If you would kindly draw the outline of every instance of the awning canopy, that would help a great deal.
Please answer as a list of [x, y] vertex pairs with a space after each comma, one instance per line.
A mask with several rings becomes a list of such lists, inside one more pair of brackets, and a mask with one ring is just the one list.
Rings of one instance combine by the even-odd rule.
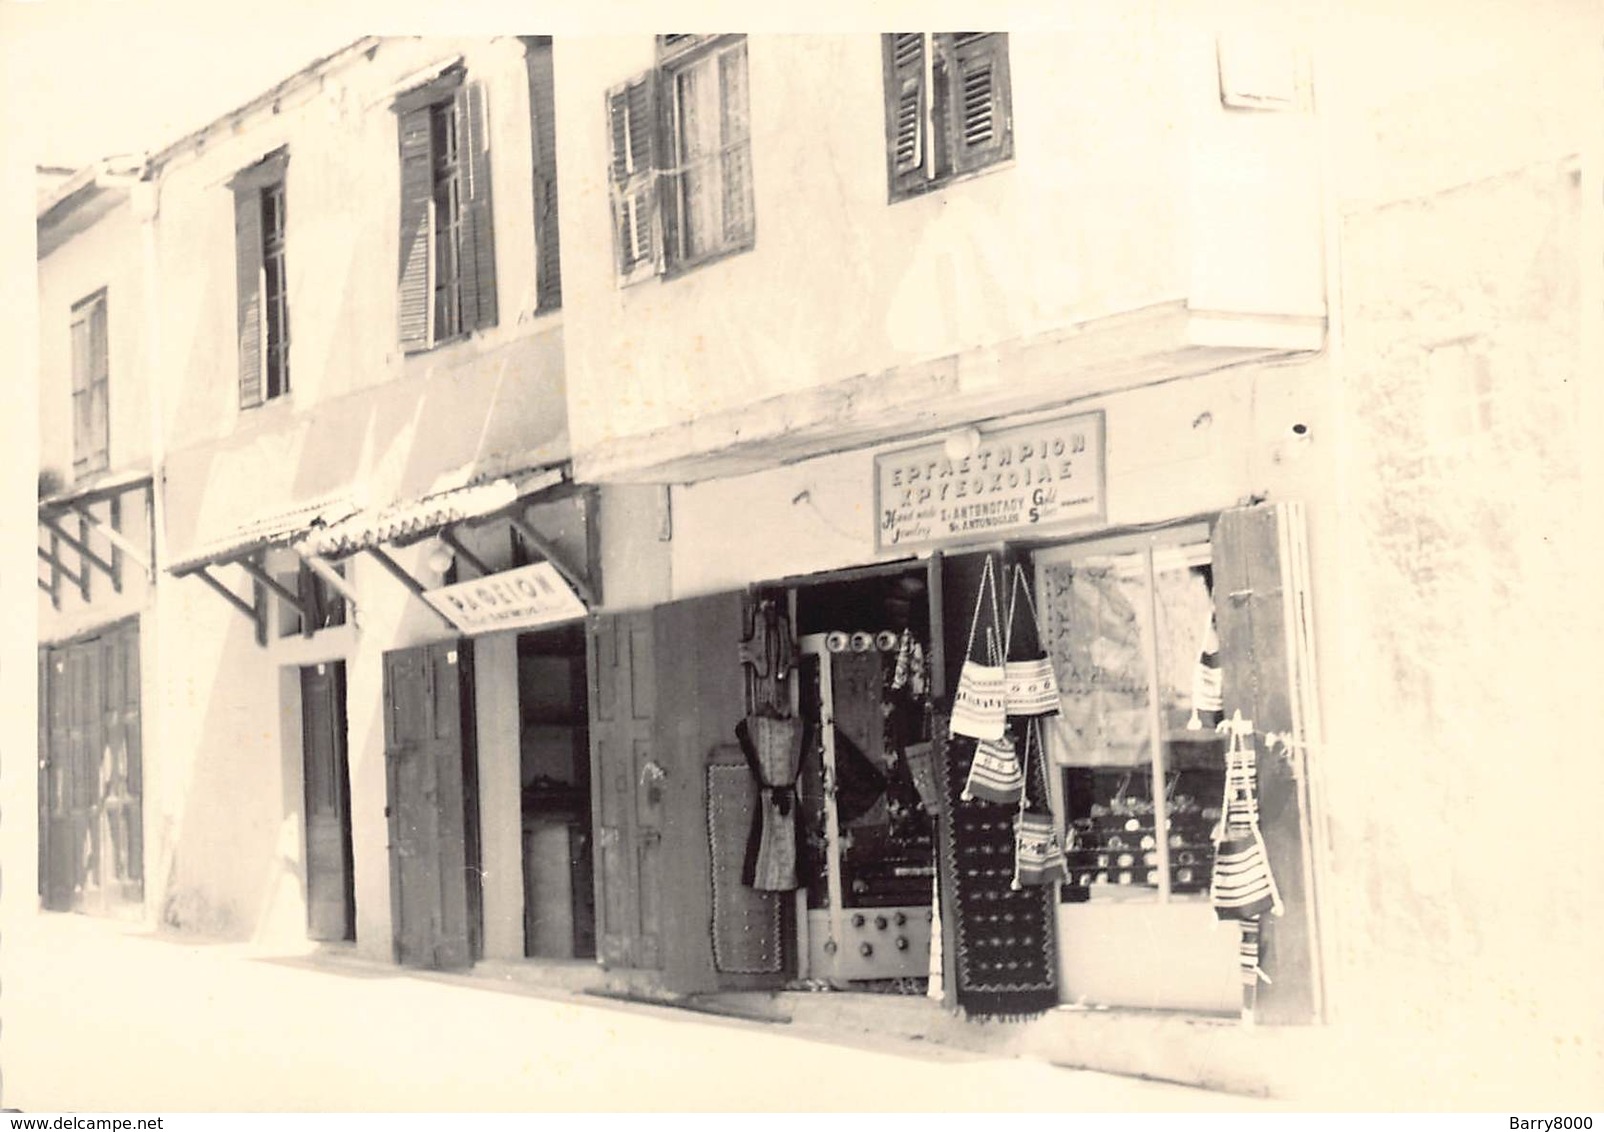
[[225, 535], [191, 551], [184, 559], [170, 564], [167, 571], [178, 576], [193, 573], [208, 566], [229, 563], [271, 547], [284, 546], [358, 513], [358, 507], [348, 499], [332, 500], [327, 499], [301, 505], [284, 511], [256, 517]]
[[569, 568], [555, 548], [515, 512], [515, 506], [567, 481], [563, 468], [543, 467], [474, 478], [465, 469], [453, 475], [458, 485], [376, 508], [360, 508], [348, 499], [326, 499], [255, 519], [202, 546], [168, 568], [173, 575], [198, 577], [241, 613], [257, 624], [258, 643], [267, 643], [262, 603], [247, 602], [210, 572], [210, 567], [236, 563], [255, 583], [307, 618], [305, 596], [291, 591], [266, 571], [260, 552], [277, 546], [293, 551], [304, 564], [355, 606], [357, 595], [331, 561], [366, 552], [416, 596], [426, 601], [424, 587], [390, 556], [385, 547], [403, 547], [437, 535], [482, 574], [490, 571], [458, 540], [454, 531], [458, 524], [480, 524], [505, 512], [507, 520], [588, 602], [593, 594], [582, 572]]
[[394, 504], [375, 510], [364, 510], [325, 527], [308, 532], [296, 549], [325, 558], [341, 558], [386, 544], [404, 546], [433, 535], [454, 524], [485, 517], [512, 506], [517, 501], [565, 482], [562, 469], [550, 468], [520, 472]]

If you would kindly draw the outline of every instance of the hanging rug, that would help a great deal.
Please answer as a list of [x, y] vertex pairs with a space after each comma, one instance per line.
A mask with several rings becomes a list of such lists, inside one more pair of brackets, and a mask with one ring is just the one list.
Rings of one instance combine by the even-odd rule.
[[[1053, 885], [1013, 889], [1016, 806], [962, 799], [976, 747], [975, 739], [959, 737], [946, 740], [939, 762], [945, 805], [939, 841], [943, 946], [952, 950], [952, 992], [957, 1008], [967, 1016], [1025, 1020], [1051, 1010], [1058, 1002]], [[1030, 792], [1037, 797], [1046, 797], [1046, 781], [1040, 758], [1032, 760]]]
[[780, 895], [751, 889], [742, 879], [747, 843], [758, 805], [758, 793], [746, 764], [711, 764], [706, 767], [708, 829], [712, 891], [712, 941], [715, 969], [726, 974], [778, 974], [782, 968]]

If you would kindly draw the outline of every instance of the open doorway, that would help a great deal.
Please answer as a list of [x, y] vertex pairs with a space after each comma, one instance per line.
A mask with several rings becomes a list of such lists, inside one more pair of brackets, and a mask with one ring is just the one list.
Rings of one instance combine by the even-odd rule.
[[345, 663], [329, 662], [300, 668], [305, 808], [307, 910], [309, 938], [321, 941], [355, 941], [355, 917], [349, 779], [347, 748]]
[[853, 571], [794, 587], [795, 624], [801, 653], [797, 708], [815, 739], [803, 755], [798, 791], [813, 845], [805, 868], [806, 914], [799, 957], [803, 975], [853, 989], [912, 993], [922, 990], [929, 966], [935, 856], [933, 829], [934, 779], [923, 773], [930, 765], [932, 630], [929, 564], [912, 563]]
[[519, 635], [518, 644], [522, 841], [525, 943], [524, 954], [531, 958], [588, 959], [596, 956], [586, 655], [582, 623]]

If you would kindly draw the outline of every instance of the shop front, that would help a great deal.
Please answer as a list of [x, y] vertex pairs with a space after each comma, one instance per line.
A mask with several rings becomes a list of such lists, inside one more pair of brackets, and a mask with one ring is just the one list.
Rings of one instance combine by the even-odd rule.
[[[667, 802], [661, 849], [686, 827], [710, 832], [650, 867], [664, 885], [665, 967], [673, 969], [676, 945], [696, 956], [697, 978], [666, 981], [681, 992], [763, 986], [929, 995], [972, 1017], [1031, 1017], [1056, 1005], [1156, 1009], [1302, 1023], [1321, 1015], [1306, 758], [1315, 722], [1302, 506], [1256, 501], [1130, 523], [1110, 523], [1106, 409], [957, 432], [704, 488], [723, 510], [766, 493], [841, 529], [871, 507], [875, 534], [864, 561], [752, 580], [742, 590], [679, 602], [641, 617], [655, 648], [674, 657], [655, 665], [657, 718], [643, 733], [685, 748], [632, 776]], [[976, 723], [975, 669], [1034, 674], [988, 722]], [[669, 699], [663, 693], [693, 658], [697, 677]], [[718, 621], [675, 617], [694, 608], [723, 610]], [[772, 543], [746, 561], [782, 562]], [[872, 477], [852, 487], [839, 473], [845, 467]], [[695, 715], [694, 733], [662, 715]]]

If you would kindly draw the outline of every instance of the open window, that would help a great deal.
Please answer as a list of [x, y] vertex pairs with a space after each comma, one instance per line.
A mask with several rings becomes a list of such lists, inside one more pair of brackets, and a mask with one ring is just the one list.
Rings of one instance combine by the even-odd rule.
[[883, 35], [886, 137], [889, 195], [892, 202], [916, 195], [1010, 159], [1014, 155], [1007, 33], [924, 33], [890, 33]]
[[400, 159], [399, 338], [405, 352], [422, 351], [497, 323], [497, 294], [491, 204], [490, 156], [485, 85], [467, 82], [461, 65], [446, 68], [437, 78], [398, 97], [392, 107], [398, 118]]
[[611, 152], [610, 176], [618, 275], [625, 285], [656, 274], [671, 274], [753, 246], [755, 234], [747, 80], [747, 40], [741, 35], [707, 36], [659, 36], [659, 65], [608, 92], [607, 110]]
[[290, 386], [290, 344], [286, 244], [286, 191], [287, 149], [278, 149], [240, 172], [229, 182], [235, 196], [239, 407], [249, 409], [288, 394]]

